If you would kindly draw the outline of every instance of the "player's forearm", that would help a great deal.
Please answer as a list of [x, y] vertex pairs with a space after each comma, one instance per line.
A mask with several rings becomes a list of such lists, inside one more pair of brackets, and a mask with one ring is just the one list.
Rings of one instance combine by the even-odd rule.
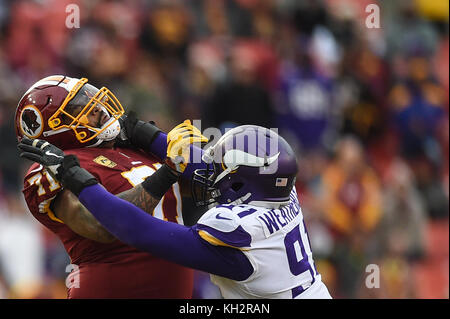
[[153, 197], [145, 191], [141, 184], [140, 184], [132, 188], [117, 195], [117, 197], [121, 198], [131, 203], [140, 208], [151, 215], [153, 211], [158, 204], [160, 200]]
[[116, 238], [110, 234], [80, 202], [77, 197], [67, 190], [62, 190], [52, 202], [52, 206], [51, 207], [55, 216], [61, 220], [73, 231], [79, 235], [92, 240], [103, 243], [110, 243], [116, 240]]
[[179, 173], [171, 169], [167, 164], [163, 164], [155, 173], [148, 177], [140, 184], [131, 189], [116, 195], [119, 197], [133, 204], [146, 212], [151, 214], [165, 194], [179, 178]]
[[151, 153], [155, 156], [160, 160], [162, 161], [165, 159], [167, 152], [167, 134], [163, 132], [159, 132], [155, 138], [154, 139], [149, 148], [150, 149], [144, 150]]
[[203, 241], [192, 228], [160, 220], [149, 215], [137, 207], [111, 194], [99, 185], [92, 185], [82, 190], [79, 196], [80, 201], [85, 205], [104, 227], [122, 241], [132, 246], [173, 262], [186, 266], [236, 280], [245, 280], [253, 271], [251, 264], [242, 252], [234, 248], [222, 247], [215, 247]]

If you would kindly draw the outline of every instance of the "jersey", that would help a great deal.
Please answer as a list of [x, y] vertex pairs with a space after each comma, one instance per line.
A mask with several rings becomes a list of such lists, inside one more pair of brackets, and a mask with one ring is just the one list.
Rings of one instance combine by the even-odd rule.
[[[33, 164], [24, 179], [24, 187], [23, 192], [29, 209], [35, 218], [59, 237], [71, 259], [71, 263], [77, 266], [79, 278], [79, 284], [68, 289], [68, 298], [191, 298], [193, 285], [193, 271], [189, 269], [150, 255], [118, 241], [106, 244], [87, 239], [75, 233], [56, 216], [51, 208], [51, 202], [63, 188], [41, 165]], [[124, 148], [111, 149], [101, 148], [84, 148], [73, 150], [66, 150], [65, 154], [75, 154], [79, 159], [80, 165], [94, 175], [103, 186], [114, 195], [127, 190], [139, 184], [147, 177], [154, 173], [162, 165], [156, 159], [140, 151]], [[153, 212], [153, 216], [168, 221], [183, 224], [180, 189], [177, 182], [163, 197]]]
[[290, 196], [290, 204], [278, 209], [272, 209], [247, 205], [219, 205], [211, 209], [200, 218], [197, 224], [197, 231], [202, 238], [211, 244], [233, 247], [242, 251], [253, 266], [253, 272], [247, 280], [237, 281], [211, 274], [211, 281], [218, 286], [224, 298], [281, 298], [285, 299], [296, 298], [331, 298], [315, 266], [306, 227], [298, 200], [295, 187]]

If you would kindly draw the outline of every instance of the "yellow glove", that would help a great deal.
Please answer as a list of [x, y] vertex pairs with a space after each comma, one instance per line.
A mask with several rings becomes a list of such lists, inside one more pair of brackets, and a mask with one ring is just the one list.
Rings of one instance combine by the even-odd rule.
[[191, 124], [190, 120], [185, 120], [184, 122], [178, 125], [169, 132], [167, 136], [167, 158], [170, 166], [174, 169], [180, 173], [183, 173], [186, 167], [189, 162], [190, 154], [190, 144], [197, 143], [208, 142], [207, 138], [201, 134], [200, 130]]

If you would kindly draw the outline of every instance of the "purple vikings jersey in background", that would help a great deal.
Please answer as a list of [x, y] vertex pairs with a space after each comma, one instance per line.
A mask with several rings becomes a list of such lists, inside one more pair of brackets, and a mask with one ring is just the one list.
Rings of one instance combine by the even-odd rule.
[[280, 96], [277, 120], [277, 124], [282, 134], [288, 134], [297, 140], [303, 149], [314, 149], [323, 145], [327, 130], [330, 128], [331, 121], [332, 91], [332, 87], [330, 79], [321, 75], [316, 71], [312, 69], [302, 69], [292, 66], [283, 68], [280, 87]]

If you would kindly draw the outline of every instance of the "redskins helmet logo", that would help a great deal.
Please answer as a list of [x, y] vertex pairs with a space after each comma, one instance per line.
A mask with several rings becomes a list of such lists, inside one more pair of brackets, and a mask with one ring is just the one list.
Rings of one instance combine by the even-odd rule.
[[22, 111], [20, 117], [20, 127], [23, 134], [30, 138], [35, 138], [39, 137], [42, 133], [43, 129], [43, 118], [40, 112], [35, 106], [31, 105], [26, 105]]

